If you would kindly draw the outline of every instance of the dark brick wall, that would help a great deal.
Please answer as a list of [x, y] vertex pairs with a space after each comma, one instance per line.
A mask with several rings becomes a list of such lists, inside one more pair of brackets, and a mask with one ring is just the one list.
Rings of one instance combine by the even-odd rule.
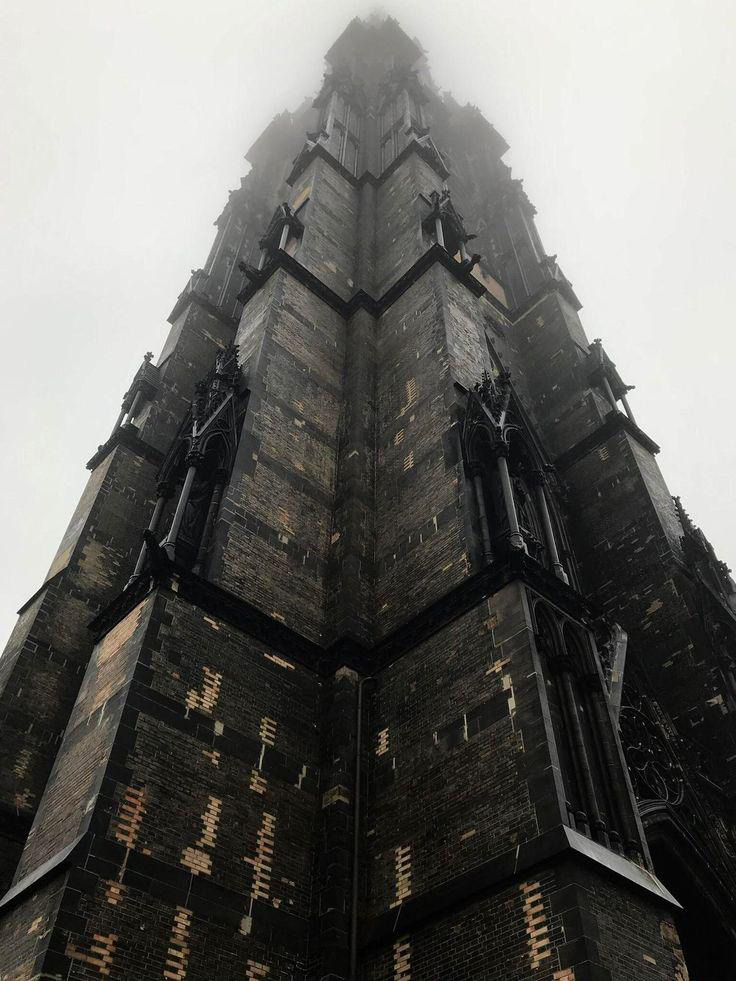
[[419, 198], [420, 193], [429, 196], [431, 191], [440, 189], [443, 183], [434, 170], [423, 160], [415, 154], [411, 154], [387, 176], [386, 180], [378, 187], [376, 197], [376, 268], [375, 279], [377, 296], [382, 296], [418, 258], [426, 249], [429, 243], [422, 234], [421, 222], [428, 209]]
[[[520, 844], [561, 821], [545, 734], [531, 630], [520, 585], [514, 584], [460, 618], [396, 662], [379, 676], [371, 725], [371, 793], [365, 832], [370, 870], [369, 907], [374, 915], [394, 907], [400, 894], [418, 895]], [[406, 853], [409, 872], [407, 889], [401, 888], [398, 870]]]
[[712, 774], [729, 783], [736, 746], [736, 731], [731, 713], [724, 711], [730, 700], [727, 685], [704, 629], [695, 585], [686, 572], [676, 531], [680, 524], [654, 458], [629, 435], [621, 432], [605, 441], [569, 468], [565, 474], [575, 502], [572, 527], [584, 579], [609, 616], [619, 621], [630, 634], [629, 652], [658, 683], [659, 698], [684, 736], [694, 735], [699, 743], [708, 746]]
[[333, 514], [327, 575], [326, 640], [350, 637], [365, 644], [370, 643], [374, 635], [375, 585], [375, 453], [376, 431], [376, 323], [371, 314], [361, 310], [354, 315], [346, 326], [343, 390], [345, 394], [339, 429], [335, 505]]
[[509, 348], [507, 356], [517, 389], [536, 424], [552, 460], [598, 428], [610, 407], [600, 391], [591, 387], [586, 366], [588, 342], [578, 318], [571, 306], [556, 292], [543, 297], [519, 318], [509, 335]]
[[564, 864], [558, 869], [542, 868], [523, 875], [519, 880], [417, 929], [404, 934], [398, 926], [390, 945], [368, 953], [361, 977], [366, 981], [394, 981], [405, 978], [420, 978], [424, 981], [473, 978], [503, 981], [538, 979], [545, 981], [639, 981], [644, 978], [687, 981], [672, 920], [643, 895], [614, 888], [600, 876]]
[[[111, 977], [149, 976], [151, 962], [162, 963], [172, 940], [177, 907], [183, 910], [190, 938], [200, 934], [203, 950], [217, 941], [218, 952], [213, 959], [203, 954], [202, 978], [221, 960], [224, 969], [243, 953], [256, 962], [278, 967], [280, 949], [293, 971], [305, 956], [309, 923], [318, 781], [320, 684], [315, 674], [171, 594], [153, 594], [109, 632], [97, 645], [17, 878], [21, 879], [85, 832], [85, 849], [75, 864], [82, 894], [67, 895], [76, 917], [58, 924], [52, 952], [72, 959], [71, 977], [82, 976], [93, 946], [107, 946]], [[42, 893], [32, 890], [22, 902], [27, 924], [50, 913]], [[2, 931], [14, 931], [18, 913], [0, 926]], [[262, 942], [269, 943], [269, 957], [263, 956]], [[2, 949], [10, 933], [1, 934]]]
[[247, 304], [236, 339], [247, 365], [249, 403], [238, 454], [215, 533], [211, 572], [220, 585], [315, 640], [320, 638], [325, 625], [325, 569], [330, 545], [337, 461], [337, 444], [343, 380], [345, 326], [341, 317], [284, 272], [273, 275], [254, 304]]
[[309, 186], [309, 203], [304, 219], [305, 229], [302, 241], [296, 255], [300, 263], [315, 274], [328, 286], [344, 299], [349, 298], [355, 290], [357, 247], [357, 227], [360, 191], [322, 158], [317, 158], [307, 169], [293, 189], [292, 200], [297, 201]]
[[86, 829], [90, 809], [94, 806], [122, 713], [126, 687], [129, 683], [134, 670], [142, 640], [147, 628], [153, 600], [149, 598], [119, 623], [95, 649], [70, 718], [62, 747], [57, 758], [15, 876], [16, 883], [29, 875], [71, 843]]
[[[381, 951], [369, 955], [361, 977], [366, 981], [394, 981], [398, 978], [419, 978], [434, 981], [443, 979], [479, 978], [509, 981], [520, 979], [558, 979], [559, 960], [556, 948], [564, 938], [561, 917], [551, 913], [550, 894], [554, 887], [554, 875], [545, 873], [513, 885], [460, 911], [454, 911], [438, 922], [433, 922], [414, 932], [405, 934], [398, 931], [392, 944]], [[548, 928], [537, 936], [550, 942], [537, 949], [540, 954], [550, 950], [550, 955], [535, 959], [529, 928], [530, 915], [525, 913], [526, 897], [534, 897], [534, 917], [539, 925]]]
[[2, 923], [2, 939], [0, 976], [5, 981], [27, 981], [38, 977], [55, 927], [66, 884], [67, 876], [63, 875], [50, 882], [40, 885], [34, 897], [33, 916], [29, 917], [29, 910], [24, 904], [4, 912]]
[[[9, 844], [0, 847], [7, 870], [11, 871], [19, 857], [19, 847], [40, 801], [92, 647], [87, 625], [109, 597], [124, 587], [140, 546], [140, 529], [145, 526], [155, 496], [154, 465], [120, 445], [93, 472], [42, 590], [21, 616], [0, 663], [0, 727], [3, 749], [3, 765], [0, 771], [0, 807], [11, 823]], [[8, 886], [9, 876], [0, 885]]]
[[434, 269], [417, 282], [381, 317], [378, 336], [377, 405], [376, 562], [376, 615], [379, 631], [385, 632], [443, 593], [468, 574], [468, 561], [461, 509], [463, 490], [457, 456], [447, 452], [444, 438], [451, 425], [447, 402], [452, 396], [443, 317]]

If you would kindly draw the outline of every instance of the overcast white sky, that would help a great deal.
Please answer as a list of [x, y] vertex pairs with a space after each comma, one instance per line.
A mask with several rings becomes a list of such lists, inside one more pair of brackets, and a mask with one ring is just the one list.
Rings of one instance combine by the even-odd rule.
[[[212, 223], [244, 170], [243, 154], [275, 113], [295, 106], [320, 86], [323, 54], [354, 15], [367, 15], [375, 5], [329, 0], [115, 0], [5, 0], [0, 19], [0, 112], [2, 119], [0, 278], [2, 344], [0, 438], [5, 475], [0, 485], [3, 559], [0, 569], [0, 650], [19, 606], [39, 587], [87, 477], [84, 465], [111, 428], [124, 393], [146, 350], [159, 351], [167, 332], [166, 318], [191, 269], [203, 263], [212, 240]], [[736, 530], [733, 519], [736, 443], [733, 438], [734, 340], [732, 285], [736, 270], [733, 162], [736, 155], [734, 38], [736, 6], [731, 0], [466, 0], [453, 4], [400, 0], [384, 8], [426, 47], [437, 85], [478, 106], [512, 146], [506, 157], [536, 206], [541, 236], [577, 289], [589, 338], [600, 336], [626, 381], [637, 386], [630, 400], [641, 426], [663, 447], [659, 460], [669, 483], [726, 561], [736, 566]]]

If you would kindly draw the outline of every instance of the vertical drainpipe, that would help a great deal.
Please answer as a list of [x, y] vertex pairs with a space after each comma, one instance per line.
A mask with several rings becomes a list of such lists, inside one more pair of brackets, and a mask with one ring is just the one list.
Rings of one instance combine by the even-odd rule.
[[362, 759], [363, 687], [366, 682], [373, 681], [372, 677], [360, 678], [358, 685], [356, 715], [356, 735], [354, 773], [352, 882], [350, 941], [350, 981], [357, 981], [357, 962], [359, 875], [360, 841], [360, 824]]

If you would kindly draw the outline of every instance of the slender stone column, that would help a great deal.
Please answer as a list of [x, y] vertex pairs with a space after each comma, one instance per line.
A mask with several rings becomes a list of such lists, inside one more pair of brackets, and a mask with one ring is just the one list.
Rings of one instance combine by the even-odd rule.
[[127, 411], [124, 404], [121, 408], [120, 412], [112, 429], [111, 433], [110, 438], [112, 438], [122, 424], [123, 420], [127, 414]]
[[499, 452], [497, 459], [497, 465], [500, 478], [509, 527], [509, 545], [514, 549], [527, 551], [524, 540], [520, 530], [509, 472], [505, 452]]
[[535, 488], [544, 530], [546, 544], [553, 573], [565, 583], [570, 583], [560, 560], [548, 506], [544, 485], [544, 474], [536, 474]]
[[123, 421], [132, 419], [143, 394], [139, 390], [134, 397], [133, 401], [127, 410], [124, 402], [111, 433], [110, 439], [125, 422]]
[[604, 374], [602, 382], [605, 394], [610, 403], [613, 410], [618, 412], [617, 402], [608, 379]]
[[215, 484], [212, 493], [205, 523], [193, 570], [195, 574], [201, 575], [203, 570], [212, 533], [226, 484], [226, 475], [223, 471], [217, 474]]
[[[582, 809], [585, 805], [586, 796], [584, 779], [573, 733], [574, 728], [566, 696], [564, 692], [560, 668], [558, 663], [550, 662], [550, 668], [554, 673], [556, 690], [559, 701], [564, 733], [572, 765], [573, 773], [568, 775], [569, 779], [574, 782], [577, 793], [577, 801], [569, 802], [568, 810], [573, 820], [573, 827], [586, 835], [590, 835], [590, 819], [587, 813]], [[576, 802], [580, 810], [575, 810]]]
[[593, 707], [597, 740], [605, 762], [609, 784], [622, 831], [624, 847], [629, 856], [637, 860], [641, 859], [641, 844], [632, 813], [632, 805], [627, 785], [623, 774], [622, 763], [612, 744], [610, 720], [605, 707], [598, 677], [592, 675], [589, 680], [589, 702]]
[[[148, 529], [152, 534], [156, 533], [166, 502], [171, 495], [170, 487], [166, 484], [161, 484], [158, 489], [159, 493], [156, 502], [152, 516], [149, 522]], [[147, 544], [144, 542], [141, 548], [137, 562], [132, 575], [126, 586], [129, 586], [135, 579], [139, 577], [143, 569], [147, 552]]]
[[279, 249], [281, 250], [285, 249], [288, 242], [290, 229], [289, 223], [285, 222], [283, 226], [279, 243]]
[[482, 477], [480, 473], [476, 471], [473, 476], [473, 484], [475, 493], [483, 546], [483, 556], [485, 563], [489, 563], [493, 560], [490, 530], [485, 501], [485, 497]]
[[174, 562], [175, 554], [175, 545], [196, 474], [200, 459], [199, 454], [191, 454], [186, 458], [190, 464], [185, 479], [171, 526], [163, 547], [170, 560]]
[[577, 707], [571, 670], [564, 668], [561, 675], [563, 693], [566, 704], [568, 720], [571, 727], [571, 734], [579, 767], [579, 773], [582, 780], [582, 788], [586, 803], [586, 809], [594, 836], [600, 841], [608, 845], [606, 830], [599, 810], [593, 782], [592, 773]]
[[629, 404], [626, 394], [624, 393], [621, 397], [621, 401], [623, 405], [627, 415], [632, 423], [637, 426], [636, 420]]
[[135, 395], [133, 401], [127, 414], [126, 422], [130, 422], [134, 417], [139, 404], [140, 404], [142, 397], [142, 392], [139, 390]]
[[408, 91], [405, 90], [403, 94], [404, 96], [404, 122], [407, 133], [411, 128], [411, 116]]

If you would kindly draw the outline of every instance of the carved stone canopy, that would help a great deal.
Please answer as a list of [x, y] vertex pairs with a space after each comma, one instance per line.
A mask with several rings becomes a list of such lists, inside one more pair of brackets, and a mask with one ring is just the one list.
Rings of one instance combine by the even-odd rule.
[[[452, 202], [450, 192], [446, 188], [442, 192], [432, 191], [427, 200], [430, 206], [430, 210], [423, 220], [422, 227], [426, 234], [430, 235], [434, 234], [437, 220], [441, 220], [445, 246], [449, 254], [453, 256], [459, 251], [464, 250], [466, 243], [476, 238], [475, 234], [469, 232], [465, 229], [463, 216], [457, 211]], [[482, 257], [478, 254], [474, 254], [472, 258], [463, 259], [472, 268]]]
[[364, 113], [366, 106], [366, 97], [362, 82], [354, 76], [348, 65], [340, 65], [324, 75], [322, 86], [312, 105], [316, 108], [323, 109], [327, 104], [332, 94], [336, 92], [348, 103], [360, 112]]
[[727, 564], [718, 558], [713, 547], [701, 529], [692, 522], [679, 497], [675, 496], [673, 499], [676, 511], [683, 529], [683, 535], [681, 539], [684, 555], [689, 567], [697, 574], [700, 579], [725, 600], [729, 607], [733, 607], [736, 596], [736, 585], [731, 577], [731, 571]]
[[400, 66], [391, 69], [385, 74], [379, 86], [378, 95], [378, 102], [380, 109], [393, 100], [403, 91], [408, 92], [419, 106], [429, 102], [429, 96], [419, 80], [418, 73], [409, 66]]
[[589, 381], [594, 385], [600, 385], [605, 377], [608, 381], [615, 397], [619, 398], [633, 390], [635, 386], [626, 385], [619, 374], [614, 363], [606, 353], [600, 338], [596, 338], [589, 346], [588, 363]]
[[200, 468], [211, 461], [211, 450], [216, 449], [216, 461], [211, 464], [218, 469], [227, 471], [231, 469], [237, 444], [236, 409], [236, 398], [239, 392], [240, 370], [235, 346], [231, 345], [218, 353], [213, 367], [206, 377], [197, 384], [191, 406], [179, 433], [171, 445], [158, 476], [159, 482], [173, 486], [181, 476], [184, 463]]
[[290, 235], [299, 237], [303, 234], [304, 226], [300, 219], [293, 213], [288, 203], [284, 201], [276, 208], [264, 235], [259, 241], [260, 249], [274, 250], [278, 247], [282, 232], [285, 225], [289, 227]]
[[123, 399], [122, 406], [123, 410], [130, 411], [136, 396], [140, 394], [144, 401], [152, 401], [158, 391], [160, 382], [159, 369], [151, 363], [153, 356], [151, 352], [147, 352], [144, 356], [143, 361], [136, 373], [130, 386]]
[[523, 187], [523, 180], [511, 178], [511, 169], [509, 168], [496, 186], [496, 194], [497, 208], [502, 212], [506, 212], [515, 206], [520, 207], [528, 216], [533, 217], [536, 213], [536, 209], [530, 201]]

